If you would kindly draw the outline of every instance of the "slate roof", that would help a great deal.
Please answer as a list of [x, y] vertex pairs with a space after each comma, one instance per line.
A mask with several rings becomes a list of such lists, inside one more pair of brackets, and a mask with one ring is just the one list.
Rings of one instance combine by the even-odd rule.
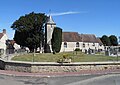
[[97, 37], [93, 34], [80, 34], [77, 32], [63, 32], [62, 35], [62, 41], [65, 42], [83, 42], [94, 43], [98, 43], [103, 44], [99, 38], [95, 38]]
[[102, 40], [101, 42], [100, 38], [97, 38], [99, 44], [103, 45]]
[[81, 37], [82, 42], [89, 42], [94, 43], [98, 43], [98, 41], [95, 35], [93, 34], [80, 34], [80, 39]]
[[79, 34], [76, 32], [63, 32], [62, 35], [62, 41], [65, 42], [79, 42], [77, 41], [81, 42], [81, 40]]
[[55, 23], [50, 15], [47, 19], [47, 23], [50, 24], [55, 24]]

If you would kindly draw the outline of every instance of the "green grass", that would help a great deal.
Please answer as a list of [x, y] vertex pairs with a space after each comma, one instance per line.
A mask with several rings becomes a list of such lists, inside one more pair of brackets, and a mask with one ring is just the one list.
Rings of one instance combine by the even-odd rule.
[[[34, 55], [30, 53], [30, 54], [23, 55], [17, 56], [16, 55], [13, 59], [12, 57], [12, 60], [17, 61], [26, 61], [33, 62], [31, 61], [38, 62], [56, 62], [60, 59], [63, 59], [63, 55], [67, 55], [67, 58], [71, 58], [72, 60], [72, 62], [95, 62], [100, 61], [98, 62], [107, 61], [117, 61], [117, 57], [106, 56], [102, 55], [89, 55], [79, 52], [77, 54], [74, 52], [68, 52], [66, 53], [58, 53], [54, 54], [50, 53], [38, 54], [35, 55], [37, 56], [32, 56]], [[119, 60], [120, 60], [119, 56], [118, 59]]]

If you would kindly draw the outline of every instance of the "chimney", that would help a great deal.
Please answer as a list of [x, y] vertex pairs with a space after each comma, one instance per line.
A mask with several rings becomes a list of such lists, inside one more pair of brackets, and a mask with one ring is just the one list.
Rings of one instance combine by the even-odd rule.
[[6, 29], [3, 29], [3, 33], [6, 34]]

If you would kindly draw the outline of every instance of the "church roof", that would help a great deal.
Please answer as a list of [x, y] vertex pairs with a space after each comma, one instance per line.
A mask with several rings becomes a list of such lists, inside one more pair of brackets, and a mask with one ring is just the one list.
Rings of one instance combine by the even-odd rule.
[[81, 40], [79, 34], [76, 32], [63, 32], [62, 35], [62, 41], [65, 42], [80, 42]]
[[97, 38], [99, 44], [103, 45], [102, 40], [101, 42], [100, 38]]
[[0, 40], [4, 35], [5, 33], [6, 35], [6, 29], [3, 29], [3, 31], [4, 32], [0, 33]]
[[80, 39], [81, 37], [82, 42], [89, 42], [94, 43], [98, 43], [98, 41], [95, 35], [93, 34], [80, 34]]
[[62, 35], [62, 42], [83, 42], [94, 43], [98, 43], [103, 44], [99, 38], [95, 38], [97, 37], [93, 34], [80, 34], [77, 32], [63, 32]]
[[52, 18], [52, 16], [49, 16], [47, 20], [47, 23], [51, 24], [55, 24], [55, 23]]

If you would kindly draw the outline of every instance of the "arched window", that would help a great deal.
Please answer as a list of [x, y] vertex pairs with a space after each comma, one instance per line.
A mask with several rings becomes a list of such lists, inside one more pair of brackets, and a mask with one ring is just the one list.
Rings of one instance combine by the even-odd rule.
[[67, 42], [64, 42], [64, 48], [67, 48]]
[[89, 42], [88, 45], [89, 47]]
[[95, 46], [95, 43], [93, 43], [93, 46]]
[[76, 47], [79, 47], [79, 42], [77, 42], [76, 45]]
[[83, 43], [83, 47], [85, 47], [85, 43]]

